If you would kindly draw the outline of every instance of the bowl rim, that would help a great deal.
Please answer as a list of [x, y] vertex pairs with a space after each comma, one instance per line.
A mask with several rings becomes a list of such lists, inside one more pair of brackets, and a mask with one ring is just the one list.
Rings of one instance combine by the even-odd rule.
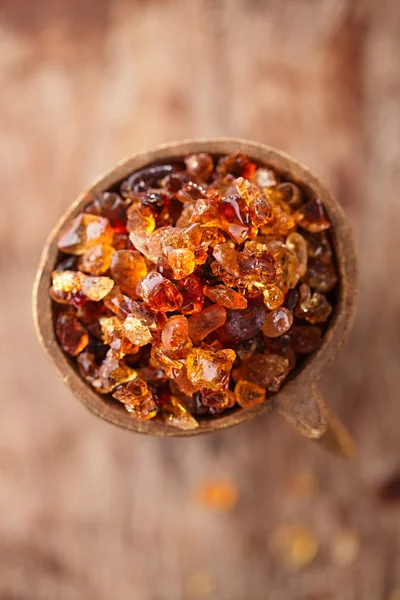
[[[334, 360], [340, 348], [345, 342], [354, 322], [358, 295], [358, 271], [355, 241], [350, 224], [341, 206], [321, 181], [304, 165], [286, 153], [264, 144], [239, 138], [212, 138], [188, 139], [159, 145], [151, 150], [136, 153], [118, 163], [95, 180], [67, 209], [49, 234], [43, 249], [33, 289], [33, 313], [36, 331], [42, 347], [64, 382], [78, 399], [93, 413], [103, 419], [131, 431], [166, 437], [190, 436], [222, 429], [248, 421], [278, 405], [282, 399], [307, 395], [310, 387], [316, 383]], [[279, 392], [268, 398], [263, 404], [247, 409], [240, 408], [235, 412], [207, 419], [199, 419], [199, 428], [191, 430], [182, 430], [168, 425], [156, 419], [145, 421], [137, 421], [119, 404], [96, 392], [80, 376], [76, 368], [58, 345], [54, 332], [51, 301], [48, 291], [58, 252], [57, 241], [61, 229], [78, 214], [94, 195], [106, 190], [135, 171], [155, 162], [181, 157], [191, 153], [208, 152], [215, 154], [228, 154], [239, 150], [258, 162], [271, 167], [279, 172], [290, 174], [290, 181], [299, 181], [321, 200], [332, 224], [331, 232], [340, 282], [337, 302], [322, 344], [295, 376], [284, 384]]]

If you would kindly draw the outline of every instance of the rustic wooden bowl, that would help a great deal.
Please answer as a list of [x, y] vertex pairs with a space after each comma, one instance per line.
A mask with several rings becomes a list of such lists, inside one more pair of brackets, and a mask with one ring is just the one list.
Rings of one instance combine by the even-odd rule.
[[[317, 388], [317, 382], [333, 361], [339, 349], [346, 340], [355, 316], [357, 293], [357, 266], [355, 246], [352, 232], [342, 208], [325, 187], [309, 170], [287, 154], [262, 144], [240, 139], [223, 138], [219, 139], [189, 140], [167, 144], [146, 152], [137, 154], [119, 163], [110, 171], [98, 179], [71, 205], [50, 234], [44, 247], [34, 287], [33, 300], [34, 318], [39, 339], [54, 367], [75, 396], [94, 414], [114, 424], [133, 431], [160, 436], [186, 436], [215, 431], [250, 420], [272, 409], [281, 414], [308, 438], [316, 440], [343, 454], [350, 454], [353, 449], [353, 443], [343, 427], [327, 408]], [[62, 351], [55, 338], [51, 301], [48, 293], [52, 271], [56, 263], [58, 253], [57, 242], [60, 231], [80, 212], [93, 196], [109, 188], [135, 171], [156, 161], [162, 161], [197, 152], [210, 152], [214, 154], [227, 154], [238, 149], [257, 161], [270, 166], [291, 180], [299, 182], [322, 201], [332, 224], [332, 237], [340, 280], [338, 299], [321, 347], [295, 371], [279, 392], [263, 404], [249, 409], [238, 408], [231, 413], [208, 419], [200, 419], [199, 429], [186, 431], [165, 425], [161, 419], [140, 422], [131, 417], [120, 403], [96, 393], [80, 376], [73, 362]]]

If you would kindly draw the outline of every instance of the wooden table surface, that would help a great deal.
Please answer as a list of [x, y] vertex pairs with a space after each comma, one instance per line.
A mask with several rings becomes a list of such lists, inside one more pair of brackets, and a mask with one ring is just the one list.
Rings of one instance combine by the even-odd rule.
[[[0, 427], [0, 600], [192, 600], [398, 600], [400, 592], [400, 504], [377, 501], [377, 488], [400, 472], [399, 337], [400, 276], [399, 239], [400, 213], [400, 2], [389, 0], [0, 0], [0, 176], [1, 186], [0, 251], [1, 412]], [[29, 298], [40, 251], [48, 231], [71, 201], [96, 175], [127, 154], [173, 139], [220, 135], [239, 136], [261, 141], [290, 152], [322, 177], [344, 206], [356, 230], [362, 281], [359, 313], [350, 342], [323, 381], [324, 394], [358, 441], [359, 455], [349, 463], [327, 455], [298, 436], [276, 415], [225, 432], [189, 440], [161, 440], [132, 435], [93, 418], [71, 395], [54, 374], [35, 339]], [[295, 570], [273, 542], [288, 525], [303, 526], [318, 546], [316, 557]], [[239, 501], [230, 509], [221, 510], [199, 499], [204, 486], [216, 481], [236, 487]]]

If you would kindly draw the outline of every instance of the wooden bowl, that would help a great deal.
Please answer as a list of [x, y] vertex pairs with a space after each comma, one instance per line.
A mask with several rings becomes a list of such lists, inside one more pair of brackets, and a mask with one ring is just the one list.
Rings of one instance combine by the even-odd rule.
[[[162, 145], [150, 151], [139, 153], [121, 162], [94, 182], [67, 210], [49, 236], [44, 247], [34, 286], [33, 301], [34, 318], [39, 339], [54, 367], [75, 396], [94, 414], [114, 424], [133, 431], [160, 436], [186, 436], [215, 431], [253, 419], [272, 408], [281, 414], [308, 438], [317, 439], [345, 454], [351, 453], [352, 444], [341, 424], [327, 409], [316, 385], [322, 375], [330, 365], [349, 334], [355, 315], [357, 295], [357, 266], [355, 246], [352, 232], [342, 208], [316, 176], [289, 155], [262, 144], [240, 139], [223, 138], [219, 139], [188, 140]], [[64, 354], [56, 340], [53, 324], [52, 307], [48, 292], [58, 253], [57, 242], [60, 232], [84, 207], [94, 196], [119, 182], [135, 171], [156, 161], [162, 161], [198, 152], [209, 152], [215, 154], [230, 154], [238, 149], [256, 161], [270, 166], [290, 180], [300, 182], [312, 195], [320, 198], [332, 224], [332, 239], [336, 257], [339, 276], [339, 287], [338, 298], [321, 347], [296, 370], [278, 393], [261, 405], [248, 409], [238, 408], [230, 413], [208, 419], [200, 419], [199, 429], [187, 431], [164, 425], [161, 418], [140, 422], [131, 417], [121, 404], [95, 392], [80, 376], [73, 361]]]

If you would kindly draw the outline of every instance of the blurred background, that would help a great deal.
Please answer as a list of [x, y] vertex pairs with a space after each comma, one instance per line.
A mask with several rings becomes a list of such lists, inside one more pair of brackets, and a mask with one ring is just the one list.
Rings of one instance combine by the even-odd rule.
[[[0, 0], [0, 280], [1, 384], [0, 457], [0, 600], [91, 599], [182, 600], [400, 600], [400, 423], [399, 387], [400, 321], [399, 233], [400, 221], [400, 2], [391, 0]], [[94, 418], [75, 400], [54, 373], [35, 339], [30, 306], [31, 288], [44, 239], [60, 215], [93, 178], [127, 155], [181, 137], [241, 136], [270, 144], [293, 154], [319, 175], [342, 203], [354, 227], [359, 248], [362, 285], [358, 317], [349, 343], [322, 383], [327, 400], [346, 423], [359, 445], [358, 457], [349, 463], [329, 456], [299, 436], [277, 416], [269, 416], [228, 431], [196, 439], [159, 440], [133, 435]]]

